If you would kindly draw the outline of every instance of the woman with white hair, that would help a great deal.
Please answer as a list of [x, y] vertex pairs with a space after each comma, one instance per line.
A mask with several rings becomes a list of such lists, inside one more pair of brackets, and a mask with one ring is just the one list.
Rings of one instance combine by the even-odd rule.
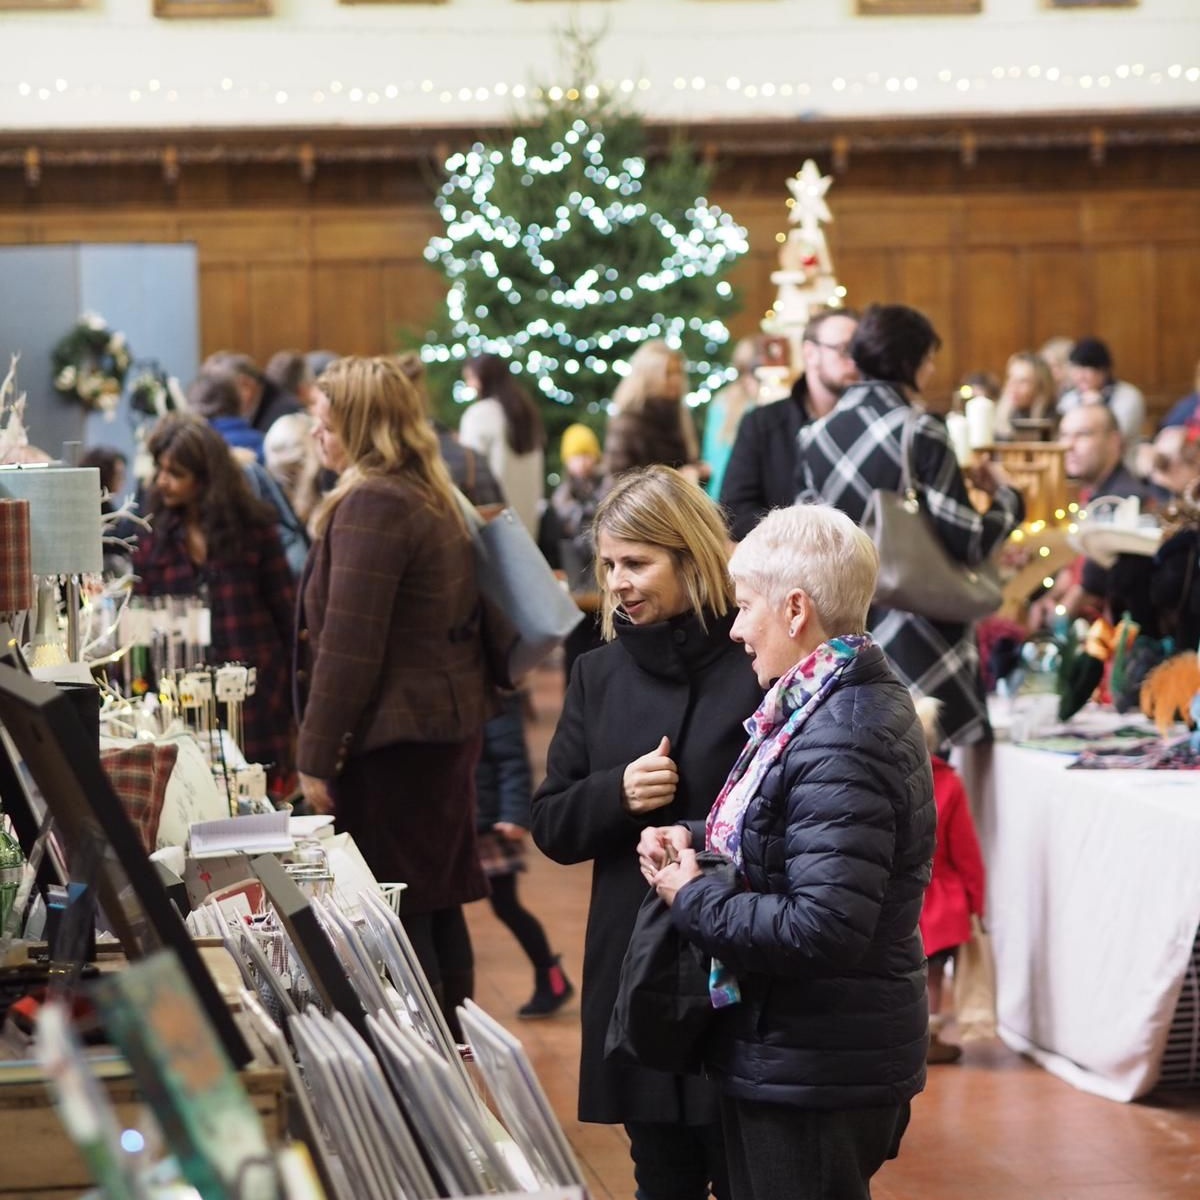
[[[897, 1151], [909, 1117], [909, 1102], [924, 1087], [927, 1023], [924, 958], [918, 923], [934, 850], [935, 812], [929, 755], [911, 697], [865, 629], [879, 563], [873, 544], [849, 517], [830, 507], [803, 506], [773, 511], [740, 543], [730, 562], [738, 611], [730, 637], [742, 644], [767, 695], [746, 726], [750, 737], [705, 821], [645, 829], [638, 850], [642, 873], [670, 906], [677, 930], [713, 957], [710, 991], [717, 1016], [704, 1050], [706, 1072], [719, 1083], [732, 1200], [850, 1200], [869, 1196], [869, 1178]], [[695, 851], [701, 847], [729, 855], [738, 871], [736, 880], [700, 873]]]

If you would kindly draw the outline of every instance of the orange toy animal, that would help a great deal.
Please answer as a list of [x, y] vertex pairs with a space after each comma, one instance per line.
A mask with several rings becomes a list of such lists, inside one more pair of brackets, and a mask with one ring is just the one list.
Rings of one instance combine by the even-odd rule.
[[1162, 736], [1166, 737], [1172, 723], [1177, 719], [1184, 720], [1190, 727], [1194, 724], [1188, 710], [1192, 700], [1200, 690], [1200, 658], [1194, 650], [1172, 657], [1153, 669], [1145, 678], [1139, 696], [1141, 711], [1153, 721]]

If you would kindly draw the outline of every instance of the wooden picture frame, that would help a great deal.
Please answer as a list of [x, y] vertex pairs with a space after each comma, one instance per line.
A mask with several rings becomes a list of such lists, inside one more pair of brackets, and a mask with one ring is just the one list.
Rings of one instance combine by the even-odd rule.
[[966, 15], [982, 13], [982, 0], [857, 0], [857, 14], [870, 16], [919, 15]]
[[85, 7], [85, 0], [0, 0], [0, 11], [21, 11], [36, 12], [78, 9]]
[[153, 11], [155, 18], [202, 18], [207, 19], [225, 17], [267, 16], [272, 14], [272, 0], [154, 0]]

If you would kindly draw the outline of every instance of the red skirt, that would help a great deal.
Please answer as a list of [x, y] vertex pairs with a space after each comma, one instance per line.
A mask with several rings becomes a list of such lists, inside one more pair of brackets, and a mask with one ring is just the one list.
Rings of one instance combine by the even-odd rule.
[[399, 743], [348, 758], [344, 771], [333, 783], [337, 831], [350, 833], [378, 881], [407, 883], [401, 902], [402, 911], [414, 914], [437, 911], [481, 899], [490, 892], [479, 858], [476, 842], [475, 771], [482, 739], [480, 733], [462, 742]]

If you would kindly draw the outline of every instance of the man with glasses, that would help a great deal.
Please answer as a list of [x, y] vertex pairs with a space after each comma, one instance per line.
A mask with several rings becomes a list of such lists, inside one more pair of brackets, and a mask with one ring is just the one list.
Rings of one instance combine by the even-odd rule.
[[[1136, 496], [1144, 509], [1152, 506], [1152, 491], [1123, 465], [1123, 438], [1116, 414], [1103, 403], [1078, 404], [1061, 418], [1057, 440], [1064, 445], [1064, 466], [1068, 477], [1079, 484], [1079, 502], [1085, 505], [1092, 499], [1103, 496], [1126, 498]], [[1031, 605], [1028, 620], [1031, 628], [1051, 627], [1060, 606], [1069, 618], [1083, 616], [1090, 619], [1099, 614], [1109, 586], [1109, 571], [1091, 559], [1082, 556], [1060, 571], [1052, 587]]]
[[857, 325], [857, 315], [848, 309], [821, 309], [810, 318], [802, 338], [803, 371], [786, 399], [748, 411], [741, 420], [721, 488], [720, 501], [726, 511], [732, 539], [739, 542], [771, 508], [790, 506], [795, 500], [799, 431], [807, 424], [830, 412], [848, 385], [858, 379], [858, 372], [847, 350]]

